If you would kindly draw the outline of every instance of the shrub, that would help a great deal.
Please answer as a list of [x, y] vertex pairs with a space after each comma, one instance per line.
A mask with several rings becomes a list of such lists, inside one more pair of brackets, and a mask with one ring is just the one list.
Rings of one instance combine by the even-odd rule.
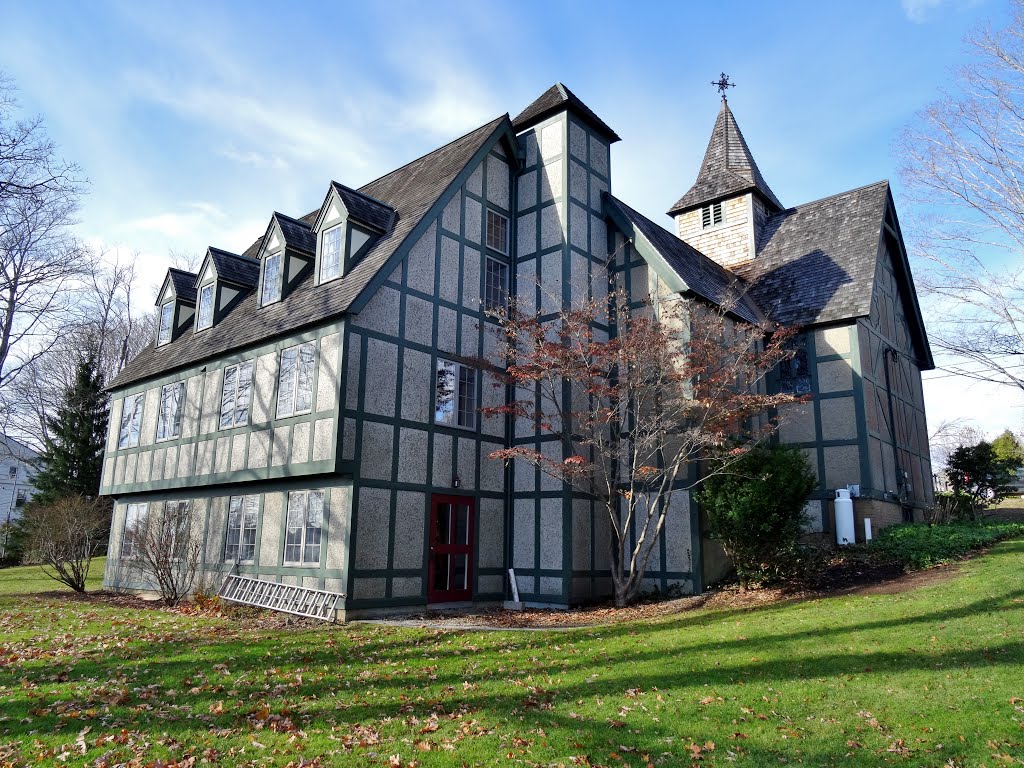
[[980, 523], [960, 522], [941, 525], [929, 526], [918, 524], [897, 525], [885, 528], [865, 547], [871, 555], [898, 561], [907, 569], [921, 569], [961, 558], [972, 551], [988, 546], [1008, 537], [1024, 535], [1024, 523], [1002, 522], [988, 522]]
[[709, 537], [720, 542], [733, 565], [743, 587], [754, 581], [769, 580], [785, 576], [786, 565], [797, 560], [798, 543], [806, 522], [804, 507], [817, 480], [804, 454], [797, 449], [781, 447], [755, 449], [731, 466], [728, 473], [713, 475], [707, 479], [697, 497], [707, 516]]
[[108, 500], [72, 495], [60, 498], [49, 504], [32, 503], [26, 507], [24, 521], [27, 536], [26, 559], [40, 563], [45, 574], [80, 593], [84, 592], [91, 559], [98, 554], [107, 541], [110, 522], [110, 504]]

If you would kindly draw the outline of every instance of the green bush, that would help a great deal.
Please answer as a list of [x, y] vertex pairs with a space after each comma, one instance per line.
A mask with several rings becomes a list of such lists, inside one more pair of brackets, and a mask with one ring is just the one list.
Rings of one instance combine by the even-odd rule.
[[696, 498], [707, 515], [709, 537], [720, 542], [736, 570], [742, 586], [746, 587], [750, 582], [771, 580], [785, 576], [788, 566], [798, 558], [798, 543], [806, 522], [804, 508], [817, 479], [804, 454], [795, 448], [775, 447], [755, 449], [730, 466], [728, 473], [710, 476]]
[[882, 529], [866, 547], [870, 554], [899, 562], [909, 569], [920, 569], [959, 559], [971, 552], [1012, 536], [1024, 536], [1024, 523], [1004, 522], [959, 522], [932, 526], [918, 524], [897, 525]]

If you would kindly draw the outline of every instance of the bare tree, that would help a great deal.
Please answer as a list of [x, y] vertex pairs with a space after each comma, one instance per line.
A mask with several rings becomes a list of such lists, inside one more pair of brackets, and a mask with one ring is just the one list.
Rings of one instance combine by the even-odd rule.
[[[689, 492], [709, 477], [729, 470], [733, 463], [774, 428], [766, 416], [772, 408], [801, 400], [790, 394], [767, 394], [763, 376], [792, 353], [787, 345], [793, 331], [736, 322], [726, 311], [674, 296], [632, 310], [627, 296], [617, 292], [611, 297], [585, 301], [544, 321], [538, 313], [493, 312], [503, 344], [489, 366], [493, 380], [517, 393], [511, 404], [482, 409], [489, 416], [506, 414], [525, 421], [557, 444], [557, 454], [538, 449], [533, 441], [492, 452], [490, 458], [524, 462], [565, 483], [583, 497], [596, 499], [610, 526], [611, 575], [617, 606], [635, 601], [652, 554], [664, 529], [674, 495]], [[446, 381], [439, 370], [437, 411], [456, 407], [456, 381]], [[594, 330], [612, 326], [616, 333], [609, 339]], [[703, 463], [701, 474], [690, 472]]]
[[202, 547], [198, 524], [190, 501], [167, 501], [156, 511], [150, 511], [126, 525], [121, 554], [130, 558], [130, 567], [141, 579], [155, 587], [166, 605], [173, 606], [188, 596], [195, 584], [199, 572]]
[[82, 187], [77, 168], [59, 158], [55, 146], [47, 135], [41, 118], [20, 118], [11, 80], [0, 72], [0, 393], [4, 392], [25, 369], [54, 346], [77, 320], [74, 313], [78, 296], [89, 271], [89, 262], [83, 250], [69, 233]]
[[92, 558], [106, 545], [110, 521], [110, 505], [108, 500], [78, 496], [67, 496], [47, 505], [32, 504], [27, 507], [24, 517], [28, 535], [27, 557], [32, 562], [39, 562], [47, 576], [66, 585], [79, 593], [84, 592]]
[[942, 303], [943, 313], [929, 325], [932, 344], [956, 358], [959, 364], [946, 369], [959, 375], [1024, 388], [1024, 154], [1024, 1], [1012, 0], [1013, 18], [1001, 31], [984, 28], [967, 39], [975, 61], [961, 71], [954, 84], [908, 128], [901, 140], [902, 175], [916, 201], [926, 209], [918, 228], [925, 233], [914, 246], [916, 253], [929, 261], [931, 269], [921, 272], [918, 285]]

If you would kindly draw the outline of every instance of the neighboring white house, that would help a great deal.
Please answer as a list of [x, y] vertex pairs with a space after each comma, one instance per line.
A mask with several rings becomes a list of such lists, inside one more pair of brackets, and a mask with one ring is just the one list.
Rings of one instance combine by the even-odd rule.
[[[0, 524], [6, 524], [21, 517], [21, 509], [35, 493], [33, 480], [39, 469], [40, 454], [12, 437], [0, 435]], [[0, 534], [0, 560], [5, 556], [6, 537]]]

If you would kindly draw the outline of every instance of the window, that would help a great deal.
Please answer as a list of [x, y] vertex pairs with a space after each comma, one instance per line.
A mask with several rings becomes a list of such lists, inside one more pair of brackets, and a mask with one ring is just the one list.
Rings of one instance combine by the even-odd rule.
[[721, 224], [724, 220], [723, 204], [719, 202], [701, 208], [702, 220], [702, 228], [705, 229]]
[[143, 403], [143, 393], [128, 396], [124, 399], [119, 432], [118, 449], [137, 447], [139, 444]]
[[790, 341], [789, 347], [793, 352], [793, 357], [784, 361], [780, 364], [779, 385], [780, 392], [795, 394], [805, 394], [811, 391], [810, 376], [805, 336], [800, 336]]
[[181, 431], [185, 388], [184, 381], [165, 385], [161, 388], [156, 439], [158, 441], [180, 437]]
[[247, 424], [249, 419], [249, 410], [251, 399], [253, 363], [247, 362], [225, 368], [223, 373], [222, 394], [222, 403], [220, 413], [220, 429], [227, 429]]
[[9, 479], [13, 480], [17, 478], [18, 472], [18, 465], [11, 465], [8, 470], [9, 472]]
[[312, 387], [315, 358], [315, 341], [282, 350], [280, 362], [277, 407], [277, 417], [282, 418], [310, 412], [312, 407]]
[[227, 527], [223, 558], [224, 562], [250, 562], [254, 561], [257, 524], [258, 520], [259, 497], [256, 495], [230, 496]]
[[496, 311], [508, 309], [508, 266], [500, 261], [487, 257], [485, 267], [485, 282], [484, 305], [486, 310]]
[[487, 247], [503, 254], [508, 254], [508, 219], [504, 216], [488, 208], [487, 213], [486, 243]]
[[324, 491], [318, 490], [294, 491], [288, 493], [287, 524], [284, 564], [318, 564], [320, 560], [321, 536], [324, 508]]
[[476, 428], [476, 371], [466, 366], [443, 359], [438, 359], [436, 371], [435, 406], [435, 422], [459, 427]]
[[127, 504], [120, 556], [124, 559], [129, 559], [137, 556], [139, 547], [142, 537], [148, 510], [148, 505], [144, 503]]
[[214, 284], [210, 283], [201, 287], [199, 297], [199, 304], [197, 316], [197, 330], [205, 329], [212, 326], [213, 320]]
[[276, 301], [281, 298], [281, 272], [282, 254], [278, 253], [264, 258], [262, 291], [261, 296], [261, 305], [265, 305]]
[[343, 225], [338, 225], [324, 232], [320, 269], [320, 282], [340, 276], [341, 257], [343, 245], [343, 236], [344, 232]]
[[173, 328], [173, 319], [174, 301], [164, 303], [161, 307], [160, 314], [157, 344], [162, 345], [167, 343], [171, 340]]
[[20, 507], [24, 506], [27, 501], [27, 491], [23, 489], [19, 489], [16, 493], [16, 501], [15, 506]]
[[185, 500], [165, 501], [163, 514], [161, 520], [161, 529], [160, 533], [161, 549], [172, 558], [176, 560], [181, 559], [186, 556], [189, 542], [189, 535], [191, 512], [191, 501]]

